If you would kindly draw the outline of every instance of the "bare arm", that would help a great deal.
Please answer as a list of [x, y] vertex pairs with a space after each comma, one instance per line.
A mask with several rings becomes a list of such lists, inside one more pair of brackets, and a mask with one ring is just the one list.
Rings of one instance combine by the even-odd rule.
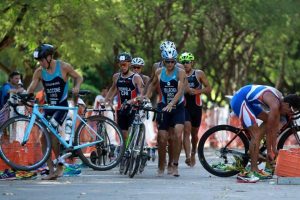
[[159, 62], [155, 63], [154, 63], [152, 67], [151, 75], [149, 80], [146, 84], [145, 82], [145, 90], [143, 91], [147, 91], [149, 87], [150, 81], [151, 83], [153, 79], [154, 79], [156, 71], [159, 67]]
[[113, 78], [112, 82], [113, 81], [112, 85], [109, 90], [105, 98], [105, 102], [111, 102], [114, 95], [116, 94], [117, 90], [116, 84], [118, 76], [119, 76], [119, 73], [115, 73], [117, 74], [114, 74]]
[[64, 63], [64, 67], [67, 73], [66, 74], [73, 78], [74, 82], [73, 93], [77, 94], [79, 92], [81, 83], [83, 82], [83, 78], [78, 74], [70, 64], [66, 63]]
[[204, 86], [203, 88], [198, 91], [201, 95], [203, 93], [205, 94], [209, 94], [211, 91], [212, 90], [210, 85], [204, 72], [200, 70], [199, 69], [198, 78], [200, 81]]
[[140, 96], [144, 93], [144, 86], [143, 81], [140, 75], [136, 74], [135, 76], [134, 74], [134, 82], [139, 92]]
[[150, 77], [145, 75], [143, 76], [144, 80], [143, 81], [145, 86], [147, 86], [150, 80]]
[[210, 85], [206, 77], [204, 72], [200, 70], [197, 70], [196, 72], [197, 78], [203, 85], [202, 89], [198, 89], [188, 88], [186, 92], [190, 94], [191, 95], [201, 94], [203, 93], [207, 95], [210, 94], [211, 90], [212, 90]]
[[153, 75], [153, 79], [150, 80], [149, 83], [147, 90], [145, 90], [145, 94], [146, 92], [145, 97], [147, 98], [151, 98], [153, 90], [154, 90], [155, 87], [156, 89], [158, 82], [158, 78], [161, 72], [161, 71], [160, 67], [159, 69], [157, 69], [154, 76]]
[[264, 104], [265, 102], [268, 106], [270, 110], [268, 114], [267, 123], [266, 121], [266, 126], [267, 134], [266, 132], [267, 138], [267, 147], [268, 154], [269, 158], [270, 156], [273, 152], [276, 156], [277, 152], [276, 142], [277, 138], [277, 134], [279, 130], [280, 114], [280, 103], [279, 101], [272, 93], [268, 92], [264, 94], [263, 98]]

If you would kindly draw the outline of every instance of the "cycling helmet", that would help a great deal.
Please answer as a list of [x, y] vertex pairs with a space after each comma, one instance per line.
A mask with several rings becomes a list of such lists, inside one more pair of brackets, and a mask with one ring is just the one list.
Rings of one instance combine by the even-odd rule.
[[284, 102], [289, 103], [290, 106], [297, 110], [300, 110], [300, 96], [299, 96], [296, 94], [290, 94], [286, 96], [285, 96], [283, 100]]
[[160, 46], [160, 50], [163, 51], [163, 50], [168, 48], [172, 48], [176, 50], [176, 46], [175, 46], [174, 42], [170, 41], [165, 41], [163, 42], [162, 42]]
[[143, 59], [139, 57], [135, 57], [137, 58], [133, 58], [131, 64], [133, 65], [137, 65], [144, 66], [144, 64], [145, 64]]
[[122, 53], [120, 53], [117, 57], [117, 62], [119, 62], [126, 61], [131, 62], [132, 58], [130, 54], [131, 53], [124, 52]]
[[178, 54], [177, 53], [176, 49], [172, 48], [166, 48], [168, 49], [164, 49], [161, 53], [161, 57], [165, 60], [170, 59], [176, 59]]
[[34, 59], [38, 60], [44, 58], [45, 58], [49, 55], [53, 55], [54, 53], [54, 47], [52, 45], [48, 44], [42, 44], [34, 50], [33, 55]]
[[185, 52], [181, 54], [179, 58], [180, 63], [181, 62], [186, 61], [194, 61], [194, 55], [193, 54], [188, 52]]

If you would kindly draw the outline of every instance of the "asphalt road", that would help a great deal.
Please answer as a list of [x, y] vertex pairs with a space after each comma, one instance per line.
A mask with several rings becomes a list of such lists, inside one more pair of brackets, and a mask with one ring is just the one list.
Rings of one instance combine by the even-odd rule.
[[35, 200], [50, 199], [54, 200], [59, 199], [69, 200], [78, 199], [99, 199], [103, 200], [128, 199], [133, 200], [137, 199], [150, 200], [160, 200], [168, 199], [172, 200], [183, 199], [196, 200], [203, 199], [239, 199], [262, 199], [266, 200], [270, 199], [274, 200], [279, 199], [300, 199], [300, 185], [277, 185], [276, 179], [255, 183], [237, 183], [236, 177], [222, 178], [212, 176], [206, 172], [198, 162], [196, 166], [192, 168], [188, 167], [183, 162], [185, 157], [181, 157], [179, 166], [180, 177], [175, 177], [167, 175], [160, 177], [156, 177], [157, 162], [153, 162], [149, 161], [143, 173], [139, 174], [132, 178], [118, 173], [118, 169], [102, 172], [98, 171], [94, 171], [88, 168], [83, 168], [81, 176], [75, 177], [63, 177], [55, 181], [42, 181], [39, 176], [36, 180], [24, 180], [0, 181], [0, 200]]

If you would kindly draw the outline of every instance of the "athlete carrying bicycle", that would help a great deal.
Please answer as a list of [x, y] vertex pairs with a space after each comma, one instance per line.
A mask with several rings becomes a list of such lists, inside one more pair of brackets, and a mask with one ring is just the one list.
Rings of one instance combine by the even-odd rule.
[[[238, 116], [244, 126], [249, 132], [251, 136], [250, 146], [249, 146], [251, 162], [251, 168], [249, 173], [243, 174], [239, 174], [238, 179], [244, 180], [250, 182], [270, 176], [270, 175], [262, 170], [259, 170], [258, 165], [259, 148], [262, 137], [266, 134], [267, 144], [267, 160], [270, 162], [274, 161], [278, 153], [276, 146], [277, 133], [280, 131], [280, 115], [291, 115], [292, 113], [291, 107], [298, 109], [300, 108], [300, 97], [296, 95], [289, 95], [285, 97], [276, 89], [272, 87], [263, 85], [246, 85], [237, 91], [230, 103], [234, 113]], [[257, 123], [257, 118], [264, 122], [259, 126]]]
[[121, 129], [125, 140], [126, 141], [128, 133], [128, 129], [132, 122], [134, 114], [130, 114], [130, 108], [121, 109], [121, 105], [126, 101], [128, 102], [143, 93], [144, 86], [143, 81], [140, 75], [133, 72], [130, 69], [132, 58], [130, 54], [126, 52], [122, 52], [117, 57], [117, 61], [120, 68], [120, 72], [113, 74], [113, 82], [111, 87], [104, 101], [107, 102], [111, 102], [114, 95], [117, 93], [118, 97], [117, 118], [117, 122]]
[[[38, 86], [39, 82], [42, 82], [44, 89], [46, 97], [46, 102], [51, 105], [60, 106], [64, 106], [68, 107], [68, 101], [67, 103], [68, 93], [68, 78], [70, 77], [74, 79], [74, 86], [72, 90], [74, 95], [78, 94], [83, 79], [73, 68], [70, 64], [53, 58], [54, 52], [54, 47], [49, 44], [42, 44], [36, 48], [33, 54], [34, 59], [38, 61], [40, 66], [35, 71], [33, 75], [32, 81], [28, 89], [28, 94], [33, 94], [34, 90]], [[47, 118], [51, 118], [50, 121], [54, 127], [58, 128], [58, 126], [63, 124], [69, 110], [45, 110], [45, 115]], [[54, 180], [58, 178], [56, 177], [62, 176], [63, 170], [63, 164], [59, 164], [54, 172], [54, 165], [50, 156], [47, 162], [49, 169], [49, 175], [41, 179], [44, 180]], [[59, 143], [57, 139], [51, 134], [52, 148], [57, 159], [60, 153], [59, 148]], [[43, 145], [43, 138], [42, 140], [42, 147]]]

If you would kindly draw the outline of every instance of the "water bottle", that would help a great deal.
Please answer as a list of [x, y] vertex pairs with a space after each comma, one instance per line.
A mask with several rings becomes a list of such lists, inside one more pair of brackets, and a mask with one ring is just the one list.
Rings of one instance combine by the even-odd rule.
[[64, 139], [69, 140], [72, 130], [72, 120], [69, 116], [66, 120], [65, 125], [65, 134], [66, 138]]
[[49, 120], [54, 129], [58, 128], [59, 123], [58, 125], [58, 123], [54, 118], [53, 116], [50, 120]]

